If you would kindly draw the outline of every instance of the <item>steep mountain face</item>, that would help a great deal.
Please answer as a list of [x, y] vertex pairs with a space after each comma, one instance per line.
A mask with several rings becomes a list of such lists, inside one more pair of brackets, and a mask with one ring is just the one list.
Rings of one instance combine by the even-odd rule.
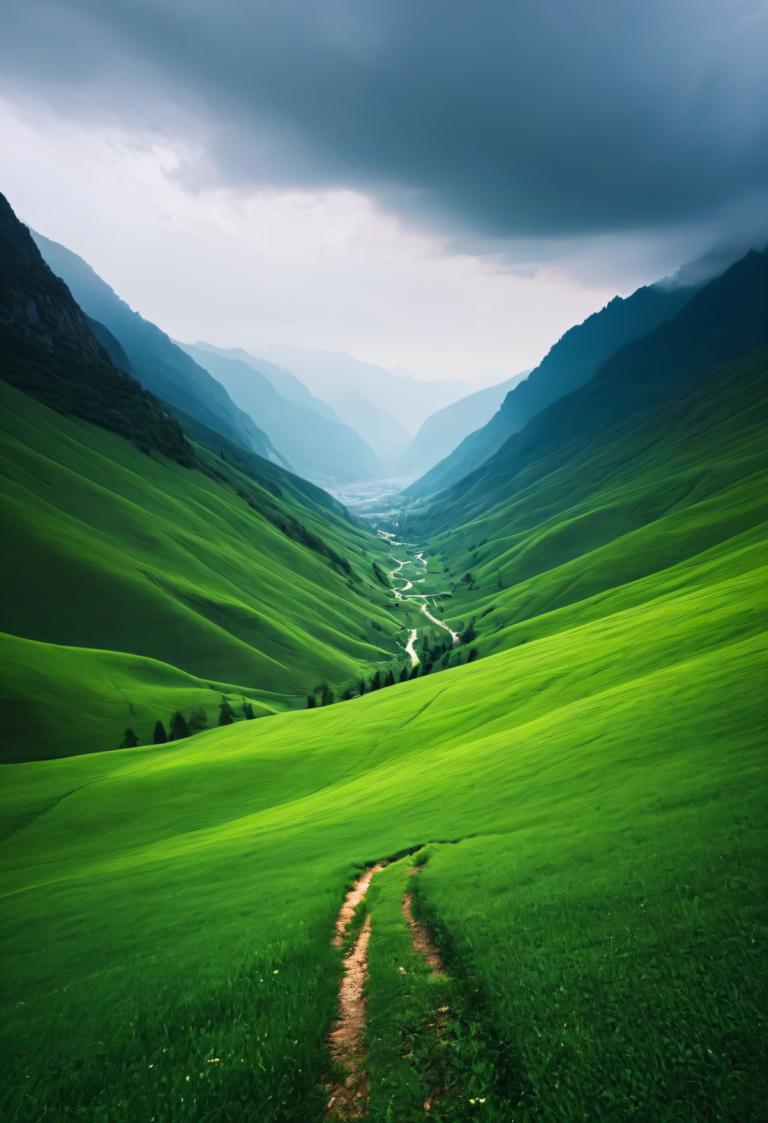
[[485, 388], [468, 395], [430, 415], [423, 423], [412, 443], [403, 455], [399, 467], [399, 473], [405, 476], [421, 475], [450, 454], [464, 438], [487, 423], [497, 411], [509, 392], [526, 378], [528, 372], [523, 372], [497, 385]]
[[194, 346], [203, 351], [245, 363], [270, 381], [281, 396], [294, 404], [311, 410], [321, 416], [331, 420], [339, 420], [338, 416], [333, 408], [312, 393], [306, 385], [291, 371], [264, 358], [260, 358], [241, 348], [224, 348], [199, 340]]
[[542, 476], [573, 459], [577, 449], [642, 410], [651, 408], [659, 398], [683, 389], [686, 384], [730, 360], [768, 343], [768, 254], [753, 251], [695, 294], [675, 316], [642, 338], [620, 349], [600, 366], [591, 382], [544, 409], [519, 433], [510, 438], [491, 459], [440, 496], [440, 502], [428, 511], [426, 519], [432, 529], [463, 521], [494, 504], [507, 500]]
[[60, 412], [77, 416], [125, 437], [145, 452], [159, 452], [189, 467], [196, 459], [177, 422], [131, 377], [116, 367], [92, 329], [97, 326], [89, 322], [73, 299], [68, 287], [47, 267], [27, 229], [18, 220], [6, 199], [0, 194], [0, 375], [8, 382]]
[[278, 391], [271, 380], [252, 365], [233, 357], [215, 353], [194, 345], [181, 344], [184, 350], [224, 386], [236, 404], [258, 422], [268, 435], [273, 444], [300, 475], [324, 482], [343, 482], [371, 478], [379, 473], [379, 465], [373, 452], [360, 437], [345, 425], [286, 399]]
[[130, 308], [91, 268], [85, 261], [69, 250], [37, 233], [31, 232], [42, 255], [54, 273], [66, 283], [80, 307], [91, 318], [104, 325], [121, 346], [130, 363], [131, 372], [144, 387], [170, 405], [194, 417], [212, 429], [249, 450], [267, 458], [280, 460], [269, 440], [249, 416], [237, 408], [223, 387], [187, 355], [162, 331]]
[[551, 349], [544, 359], [521, 384], [510, 392], [493, 418], [481, 429], [468, 435], [453, 452], [407, 489], [407, 494], [413, 497], [425, 497], [450, 486], [478, 467], [498, 450], [509, 436], [518, 431], [533, 417], [545, 407], [591, 379], [600, 363], [622, 346], [642, 336], [673, 316], [697, 291], [696, 286], [662, 284], [641, 287], [627, 299], [616, 297], [607, 306], [567, 332]]
[[374, 364], [364, 362], [344, 353], [315, 351], [285, 345], [259, 349], [267, 358], [286, 365], [318, 396], [332, 406], [341, 420], [361, 435], [391, 471], [422, 421], [435, 409], [460, 397], [466, 388], [463, 384], [449, 380], [425, 382], [396, 374]]

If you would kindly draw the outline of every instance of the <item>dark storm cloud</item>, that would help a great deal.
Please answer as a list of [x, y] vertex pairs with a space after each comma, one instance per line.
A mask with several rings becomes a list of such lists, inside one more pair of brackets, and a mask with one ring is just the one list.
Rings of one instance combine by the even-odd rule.
[[745, 221], [744, 215], [762, 215], [768, 176], [768, 8], [765, 3], [730, 0], [285, 0], [271, 2], [170, 0], [73, 0], [67, 3], [12, 0], [0, 54], [6, 94], [47, 98], [63, 112], [85, 119], [109, 119], [126, 128], [162, 129], [194, 144], [202, 154], [181, 172], [190, 187], [224, 184], [235, 186], [353, 187], [369, 192], [400, 213], [490, 246], [496, 240], [554, 238], [662, 230], [696, 222]]

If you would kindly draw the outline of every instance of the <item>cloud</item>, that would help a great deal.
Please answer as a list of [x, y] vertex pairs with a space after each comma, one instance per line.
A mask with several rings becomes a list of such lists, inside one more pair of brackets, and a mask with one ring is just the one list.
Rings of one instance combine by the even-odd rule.
[[173, 137], [189, 154], [175, 173], [187, 191], [224, 187], [238, 189], [354, 190], [419, 227], [435, 229], [465, 246], [524, 262], [557, 247], [564, 255], [583, 238], [685, 238], [693, 231], [726, 238], [729, 224], [742, 225], [745, 207], [759, 219], [768, 191], [768, 73], [764, 60], [768, 6], [754, 0], [485, 0], [477, 5], [458, 0], [280, 0], [280, 4], [197, 0], [11, 0], [1, 52], [2, 89], [13, 98], [40, 98], [77, 120]]

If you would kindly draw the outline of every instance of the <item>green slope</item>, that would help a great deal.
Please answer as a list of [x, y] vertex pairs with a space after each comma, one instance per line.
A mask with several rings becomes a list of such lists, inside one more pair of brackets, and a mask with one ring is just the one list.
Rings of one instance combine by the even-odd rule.
[[558, 457], [535, 464], [535, 479], [519, 481], [519, 490], [503, 485], [514, 494], [486, 504], [480, 500], [462, 526], [434, 539], [439, 556], [450, 560], [453, 595], [441, 600], [443, 615], [456, 626], [474, 618], [478, 634], [473, 643], [483, 655], [613, 610], [615, 604], [637, 603], [667, 587], [673, 589], [707, 583], [715, 575], [752, 563], [755, 552], [760, 553], [767, 512], [765, 433], [768, 421], [768, 348], [763, 348], [711, 374], [699, 384], [664, 400], [649, 416], [629, 418], [564, 462]]
[[[147, 457], [114, 435], [72, 419], [62, 418], [9, 387], [3, 385], [0, 464], [3, 481], [4, 595], [0, 630], [45, 644], [126, 653], [165, 663], [163, 719], [185, 699], [191, 676], [204, 685], [227, 683], [248, 697], [264, 700], [270, 707], [303, 704], [304, 695], [322, 681], [347, 682], [362, 667], [394, 655], [398, 625], [390, 614], [388, 596], [372, 575], [371, 556], [378, 548], [374, 538], [353, 526], [336, 503], [317, 489], [266, 464], [262, 484], [198, 447], [197, 454], [205, 473]], [[133, 665], [102, 698], [103, 724], [84, 712], [78, 750], [118, 745], [125, 727], [134, 727], [132, 704], [140, 704], [135, 731], [145, 741], [152, 727]], [[26, 687], [16, 681], [17, 703], [27, 712], [40, 697], [41, 685], [31, 673]], [[69, 735], [34, 747], [35, 756], [71, 751], [76, 741], [74, 726]], [[42, 681], [52, 678], [62, 652], [42, 647], [38, 664]], [[69, 663], [72, 686], [85, 663], [80, 655]], [[5, 752], [30, 752], [15, 739]], [[88, 676], [82, 687], [92, 694], [95, 681]], [[148, 682], [156, 667], [137, 672]], [[116, 701], [108, 721], [107, 697]]]
[[[623, 420], [626, 429], [588, 443], [560, 478], [548, 473], [455, 533], [458, 562], [478, 552], [478, 571], [456, 595], [460, 610], [489, 604], [497, 559], [507, 568], [503, 603], [477, 623], [486, 658], [333, 707], [246, 723], [161, 749], [129, 750], [9, 767], [2, 802], [6, 847], [4, 954], [10, 970], [4, 1011], [10, 1067], [6, 1118], [308, 1121], [324, 1117], [325, 1033], [333, 1019], [340, 955], [329, 942], [342, 892], [354, 866], [429, 842], [426, 870], [415, 883], [418, 907], [437, 933], [450, 971], [449, 1038], [469, 1065], [438, 1103], [435, 1119], [530, 1123], [544, 1119], [759, 1121], [768, 1092], [765, 1026], [765, 706], [767, 569], [764, 485], [766, 355], [762, 351], [679, 391], [679, 397]], [[371, 897], [373, 958], [369, 999], [372, 1120], [424, 1119], [425, 1087], [408, 1060], [411, 1041], [431, 1032], [411, 1007], [418, 990], [396, 949], [406, 930], [392, 910], [393, 879]], [[447, 536], [442, 543], [446, 563], [456, 566]]]

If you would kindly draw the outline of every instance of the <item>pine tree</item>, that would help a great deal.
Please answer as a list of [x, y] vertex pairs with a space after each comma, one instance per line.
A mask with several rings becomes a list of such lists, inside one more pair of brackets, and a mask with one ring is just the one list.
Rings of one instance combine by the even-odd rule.
[[353, 691], [347, 687], [341, 696], [341, 701], [345, 701], [350, 700], [354, 697]]
[[222, 696], [220, 706], [218, 722], [219, 726], [225, 726], [234, 722], [234, 715], [231, 707], [226, 697]]
[[127, 728], [124, 732], [124, 737], [120, 747], [123, 748], [132, 748], [138, 746], [138, 739], [133, 729]]
[[368, 687], [366, 681], [362, 678], [358, 683], [358, 692], [360, 696], [364, 695], [367, 691]]
[[460, 642], [464, 644], [470, 643], [476, 638], [477, 634], [474, 617], [469, 622], [466, 628], [460, 637]]
[[255, 718], [255, 715], [251, 701], [245, 701], [243, 705], [243, 714], [246, 720], [251, 720]]
[[378, 669], [374, 674], [371, 680], [370, 689], [372, 691], [380, 689], [382, 684], [381, 681], [381, 673]]
[[321, 692], [321, 703], [323, 706], [332, 705], [335, 699], [333, 692], [327, 684], [323, 684]]
[[168, 742], [168, 737], [162, 721], [157, 720], [154, 728], [153, 739], [154, 744], [162, 744]]
[[169, 727], [170, 730], [169, 739], [173, 741], [189, 736], [189, 729], [186, 720], [181, 712], [175, 711], [171, 717]]
[[316, 700], [314, 694], [308, 694], [307, 697], [307, 707], [308, 709], [316, 707]]
[[395, 680], [393, 671], [391, 669], [387, 671], [384, 682], [384, 686], [388, 687], [394, 685]]
[[207, 716], [204, 707], [197, 707], [191, 711], [188, 725], [191, 733], [197, 733], [207, 728]]
[[407, 667], [403, 666], [400, 673], [399, 678], [399, 682], [404, 682], [408, 680], [409, 676], [409, 671]]

